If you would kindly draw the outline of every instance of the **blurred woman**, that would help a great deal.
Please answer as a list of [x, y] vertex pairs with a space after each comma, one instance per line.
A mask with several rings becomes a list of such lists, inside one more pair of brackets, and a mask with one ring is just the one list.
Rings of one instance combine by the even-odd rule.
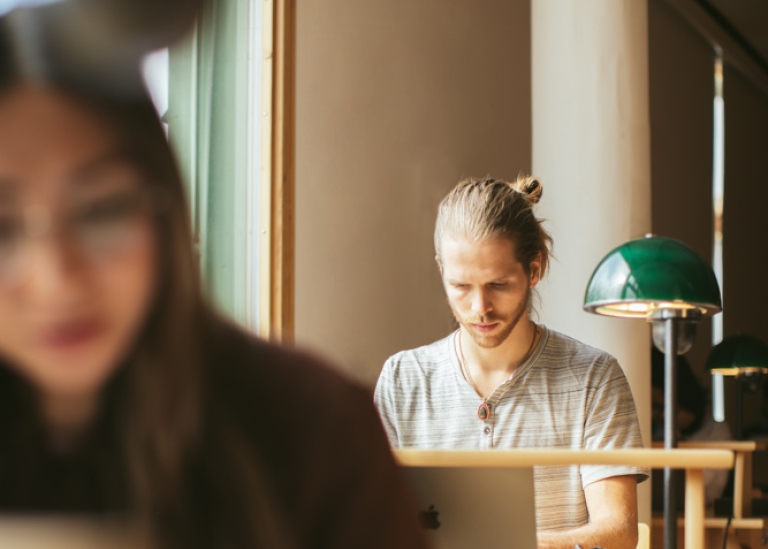
[[158, 547], [423, 547], [408, 493], [391, 454], [369, 394], [346, 382], [314, 359], [263, 343], [218, 316], [202, 297], [182, 184], [160, 124], [149, 100], [97, 96], [72, 86], [25, 82], [0, 60], [0, 512], [76, 514], [132, 517], [148, 525]]

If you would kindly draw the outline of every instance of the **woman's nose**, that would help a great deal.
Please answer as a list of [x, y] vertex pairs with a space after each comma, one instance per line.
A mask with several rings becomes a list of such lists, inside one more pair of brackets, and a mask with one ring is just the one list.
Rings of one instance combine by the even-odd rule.
[[65, 298], [74, 290], [82, 287], [83, 263], [81, 255], [62, 233], [49, 232], [44, 235], [40, 235], [34, 238], [28, 238], [19, 258], [18, 273], [18, 284], [23, 285], [27, 292], [33, 292], [36, 297], [60, 299]]

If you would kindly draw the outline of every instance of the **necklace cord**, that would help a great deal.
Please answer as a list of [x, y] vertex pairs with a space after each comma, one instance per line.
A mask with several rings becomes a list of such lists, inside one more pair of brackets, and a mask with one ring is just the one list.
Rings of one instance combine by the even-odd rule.
[[[457, 346], [460, 369], [464, 377], [478, 396], [483, 400], [483, 403], [487, 403], [487, 397], [484, 397], [477, 387], [465, 362], [463, 350], [463, 345], [461, 339], [461, 330], [455, 335], [458, 342]], [[536, 339], [539, 333], [539, 329], [538, 325], [534, 324], [533, 336], [528, 351], [518, 365], [518, 367], [527, 361], [533, 352]], [[502, 383], [506, 383], [509, 378]], [[491, 394], [496, 391], [494, 390]]]

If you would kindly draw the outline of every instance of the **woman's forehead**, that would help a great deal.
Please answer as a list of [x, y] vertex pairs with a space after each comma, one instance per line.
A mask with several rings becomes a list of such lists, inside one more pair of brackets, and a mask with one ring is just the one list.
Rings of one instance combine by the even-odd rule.
[[101, 117], [70, 98], [46, 88], [29, 86], [18, 88], [3, 95], [0, 101], [0, 190], [9, 188], [32, 192], [36, 186], [60, 185], [75, 179], [78, 173], [116, 161], [119, 156], [120, 144], [116, 134]]

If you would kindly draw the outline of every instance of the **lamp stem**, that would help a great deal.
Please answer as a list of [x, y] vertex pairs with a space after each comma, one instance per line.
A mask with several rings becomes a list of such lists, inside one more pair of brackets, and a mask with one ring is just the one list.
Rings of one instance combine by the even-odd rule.
[[[668, 318], [664, 320], [666, 326], [665, 335], [665, 403], [664, 426], [664, 447], [668, 450], [677, 447], [677, 425], [676, 380], [677, 336], [678, 327], [676, 318]], [[676, 549], [677, 543], [677, 496], [675, 479], [676, 475], [674, 469], [667, 467], [664, 471], [664, 529], [665, 549]]]

